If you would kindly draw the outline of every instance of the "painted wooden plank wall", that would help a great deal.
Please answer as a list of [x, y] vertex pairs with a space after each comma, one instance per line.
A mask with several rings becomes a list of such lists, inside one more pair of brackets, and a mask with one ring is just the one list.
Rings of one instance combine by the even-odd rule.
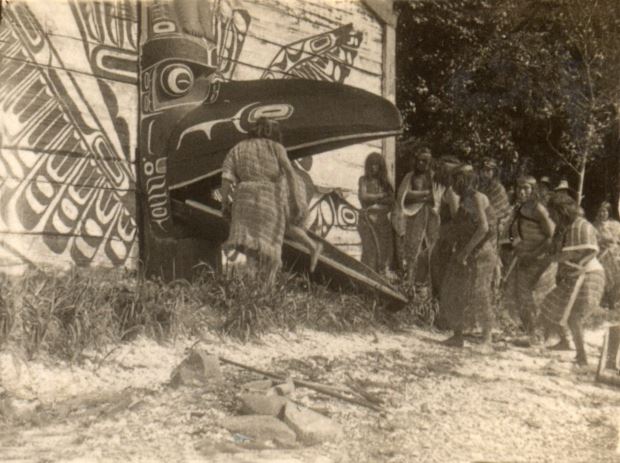
[[135, 155], [137, 139], [137, 5], [134, 1], [96, 2], [65, 0], [44, 1], [30, 0], [4, 3], [0, 33], [0, 271], [20, 271], [26, 263], [65, 265], [135, 266], [137, 257], [135, 186]]
[[[361, 0], [240, 0], [237, 7], [247, 9], [251, 19], [244, 45], [231, 79], [244, 80], [264, 78], [274, 58], [286, 47], [297, 42], [351, 25], [350, 37], [359, 39], [348, 49], [356, 55], [347, 63], [348, 75], [339, 82], [360, 88], [381, 95], [383, 86], [383, 25]], [[362, 175], [365, 157], [372, 151], [382, 151], [380, 141], [355, 145], [314, 156], [309, 173], [314, 183], [319, 187], [340, 190], [346, 201], [359, 208], [357, 195], [358, 179]], [[337, 223], [328, 231], [327, 239], [358, 258], [361, 253], [359, 235], [356, 229], [338, 218], [338, 212], [332, 204], [327, 203], [313, 211], [316, 216], [319, 209], [333, 207], [331, 211], [322, 211], [334, 218]], [[300, 50], [300, 45], [296, 43], [295, 48]]]
[[[3, 4], [3, 19], [0, 25], [0, 265], [19, 268], [26, 262], [134, 266], [137, 258], [135, 186], [138, 97], [136, 82], [138, 51], [138, 6], [135, 0], [100, 2], [85, 0], [21, 0]], [[339, 43], [332, 49], [315, 53], [306, 48], [302, 58], [315, 58], [344, 64], [343, 68], [329, 64], [311, 69], [311, 76], [340, 82], [381, 94], [383, 82], [383, 25], [360, 0], [237, 0], [229, 4], [248, 13], [250, 21], [243, 49], [229, 78], [240, 80], [282, 77], [269, 66], [290, 47], [299, 49], [305, 41], [332, 32]], [[312, 163], [304, 163], [315, 184], [322, 188], [315, 199], [320, 200], [327, 188], [343, 190], [346, 200], [357, 206], [357, 181], [363, 170], [364, 157], [371, 151], [380, 151], [381, 142], [371, 142], [315, 156]], [[339, 222], [339, 207], [325, 200], [314, 209], [332, 221], [327, 238], [353, 254], [359, 254], [359, 238], [349, 219]]]

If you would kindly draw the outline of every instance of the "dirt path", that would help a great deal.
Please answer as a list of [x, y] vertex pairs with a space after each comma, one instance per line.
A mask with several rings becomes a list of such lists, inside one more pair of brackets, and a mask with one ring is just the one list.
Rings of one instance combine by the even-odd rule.
[[[1, 396], [0, 461], [48, 462], [53, 461], [183, 462], [188, 461], [231, 462], [497, 462], [620, 462], [620, 390], [594, 383], [594, 369], [576, 369], [571, 362], [574, 353], [555, 353], [514, 348], [497, 343], [491, 353], [474, 344], [460, 351], [438, 345], [442, 336], [417, 329], [403, 334], [337, 335], [309, 331], [296, 335], [266, 337], [262, 342], [244, 345], [211, 337], [199, 344], [211, 352], [256, 366], [318, 381], [344, 384], [348, 375], [365, 382], [366, 388], [386, 400], [388, 413], [382, 415], [301, 389], [295, 391], [295, 399], [322, 411], [345, 426], [345, 438], [340, 442], [287, 450], [255, 449], [232, 453], [234, 438], [217, 424], [222, 417], [232, 414], [237, 406], [235, 396], [241, 384], [259, 377], [228, 366], [222, 367], [228, 386], [218, 391], [195, 388], [173, 389], [165, 385], [173, 368], [183, 357], [190, 340], [166, 347], [144, 339], [117, 349], [104, 360], [88, 359], [78, 368], [42, 361], [25, 363], [12, 354], [0, 353]], [[588, 335], [589, 356], [594, 364], [602, 341], [602, 330]]]

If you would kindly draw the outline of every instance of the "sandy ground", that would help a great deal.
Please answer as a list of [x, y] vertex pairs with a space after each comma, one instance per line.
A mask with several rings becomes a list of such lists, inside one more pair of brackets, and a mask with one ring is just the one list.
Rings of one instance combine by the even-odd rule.
[[[573, 352], [560, 353], [518, 348], [497, 342], [491, 351], [471, 342], [461, 351], [437, 344], [445, 336], [413, 328], [398, 334], [334, 335], [317, 332], [267, 336], [260, 342], [245, 345], [208, 335], [197, 344], [210, 352], [258, 367], [326, 383], [344, 384], [348, 375], [364, 382], [368, 390], [384, 399], [387, 411], [381, 414], [303, 389], [297, 389], [293, 398], [326, 413], [345, 427], [344, 439], [307, 448], [285, 449], [244, 449], [230, 454], [234, 436], [217, 424], [222, 417], [235, 413], [240, 384], [260, 377], [230, 366], [221, 366], [228, 385], [218, 390], [184, 387], [175, 390], [166, 385], [172, 370], [195, 340], [178, 341], [173, 345], [160, 345], [144, 338], [117, 348], [105, 356], [93, 356], [74, 367], [43, 359], [26, 363], [14, 353], [0, 352], [0, 461], [7, 462], [105, 462], [309, 462], [493, 462], [620, 462], [620, 389], [594, 383], [594, 366], [584, 369], [572, 365]], [[588, 333], [587, 346], [592, 364], [596, 364], [603, 337], [603, 330]]]

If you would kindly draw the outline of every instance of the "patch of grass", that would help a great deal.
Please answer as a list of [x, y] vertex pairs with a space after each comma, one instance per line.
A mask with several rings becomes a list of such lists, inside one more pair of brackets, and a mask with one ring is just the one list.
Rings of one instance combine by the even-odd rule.
[[17, 346], [31, 358], [42, 352], [73, 361], [79, 359], [84, 350], [109, 351], [110, 347], [142, 335], [161, 341], [182, 337], [198, 336], [208, 330], [214, 331], [246, 341], [272, 331], [293, 330], [303, 327], [332, 332], [344, 332], [385, 329], [410, 320], [411, 314], [406, 308], [394, 317], [385, 311], [380, 300], [368, 295], [334, 290], [312, 282], [306, 277], [283, 272], [277, 276], [273, 285], [266, 285], [264, 279], [247, 277], [229, 279], [218, 273], [205, 269], [194, 282], [176, 281], [170, 283], [148, 280], [121, 270], [96, 270], [75, 268], [65, 272], [54, 270], [31, 270], [21, 277], [3, 282], [0, 303], [0, 347], [7, 343]]
[[331, 290], [323, 285], [314, 283], [306, 277], [285, 272], [279, 273], [272, 285], [265, 285], [264, 280], [260, 278], [249, 277], [228, 279], [219, 273], [205, 272], [195, 284], [202, 289], [201, 300], [224, 319], [219, 327], [220, 331], [244, 341], [273, 330], [294, 330], [300, 327], [304, 327], [333, 332], [350, 331], [359, 331], [387, 326], [387, 318], [380, 301], [370, 295]]

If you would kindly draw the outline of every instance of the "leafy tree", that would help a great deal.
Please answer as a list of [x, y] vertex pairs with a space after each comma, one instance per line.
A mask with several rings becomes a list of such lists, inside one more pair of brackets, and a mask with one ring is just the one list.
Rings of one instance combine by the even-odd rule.
[[[617, 142], [611, 131], [618, 112], [620, 73], [619, 39], [620, 3], [615, 0], [532, 0], [528, 1], [498, 0], [491, 2], [472, 0], [441, 2], [419, 0], [400, 7], [397, 63], [399, 75], [397, 98], [407, 126], [407, 134], [432, 147], [435, 151], [456, 154], [473, 161], [482, 156], [492, 156], [501, 162], [505, 182], [510, 182], [522, 170], [538, 175], [555, 173], [556, 178], [571, 176], [576, 177], [580, 198], [587, 164], [592, 163], [596, 170], [618, 157]], [[599, 182], [593, 183], [595, 196], [605, 195]]]

